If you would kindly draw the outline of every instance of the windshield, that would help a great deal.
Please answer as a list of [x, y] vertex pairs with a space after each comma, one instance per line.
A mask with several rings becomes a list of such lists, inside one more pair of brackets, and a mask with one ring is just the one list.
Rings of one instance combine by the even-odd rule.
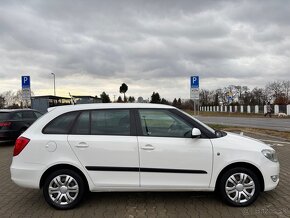
[[202, 122], [195, 118], [189, 114], [183, 111], [178, 109], [178, 110], [192, 119], [204, 127], [210, 131], [214, 134], [215, 134], [215, 130]]
[[5, 112], [0, 112], [0, 122], [1, 120], [5, 120], [9, 119], [9, 113]]

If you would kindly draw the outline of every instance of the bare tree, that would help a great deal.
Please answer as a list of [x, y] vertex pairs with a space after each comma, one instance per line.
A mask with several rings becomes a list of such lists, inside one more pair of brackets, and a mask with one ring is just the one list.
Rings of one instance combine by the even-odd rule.
[[290, 90], [290, 81], [282, 81], [282, 85], [283, 91], [285, 94], [285, 96], [288, 102], [290, 99], [289, 100]]

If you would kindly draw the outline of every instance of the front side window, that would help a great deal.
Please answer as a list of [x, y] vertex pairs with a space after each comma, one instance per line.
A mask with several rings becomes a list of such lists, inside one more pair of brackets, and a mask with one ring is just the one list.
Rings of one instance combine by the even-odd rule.
[[139, 110], [140, 121], [141, 121], [142, 132], [144, 136], [148, 136], [169, 137], [184, 137], [188, 138], [192, 136], [191, 135], [192, 127], [183, 120], [177, 116], [166, 110], [158, 110], [146, 109], [142, 110], [143, 109]]
[[94, 135], [130, 135], [130, 115], [129, 110], [94, 110], [96, 111], [91, 111], [91, 134]]
[[43, 129], [43, 133], [46, 134], [68, 134], [76, 117], [78, 114], [78, 112], [71, 112], [69, 113], [68, 113], [61, 115], [53, 120]]

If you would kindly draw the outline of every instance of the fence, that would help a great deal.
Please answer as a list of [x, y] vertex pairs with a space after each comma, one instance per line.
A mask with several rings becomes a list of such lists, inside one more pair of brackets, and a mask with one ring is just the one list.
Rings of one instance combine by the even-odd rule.
[[[253, 106], [247, 105], [242, 105], [240, 106], [200, 106], [200, 111], [213, 112], [228, 112], [233, 113], [237, 112], [242, 113], [248, 113], [263, 114], [267, 112], [266, 105], [257, 105]], [[271, 105], [273, 113], [276, 115], [279, 113], [284, 113], [288, 115], [290, 115], [290, 105]]]

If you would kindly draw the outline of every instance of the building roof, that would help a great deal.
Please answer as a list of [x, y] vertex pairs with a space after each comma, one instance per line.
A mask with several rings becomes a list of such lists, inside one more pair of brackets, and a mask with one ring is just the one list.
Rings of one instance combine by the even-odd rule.
[[66, 99], [64, 100], [69, 100], [72, 98], [58, 96], [48, 95], [45, 95], [41, 96], [31, 96], [32, 99], [37, 98], [35, 99], [40, 98], [47, 98], [55, 100]]
[[10, 112], [25, 111], [36, 111], [38, 110], [27, 108], [20, 108], [16, 109], [0, 109], [0, 112], [5, 112], [3, 113]]
[[92, 96], [88, 96], [76, 95], [71, 96], [74, 98], [96, 98]]

